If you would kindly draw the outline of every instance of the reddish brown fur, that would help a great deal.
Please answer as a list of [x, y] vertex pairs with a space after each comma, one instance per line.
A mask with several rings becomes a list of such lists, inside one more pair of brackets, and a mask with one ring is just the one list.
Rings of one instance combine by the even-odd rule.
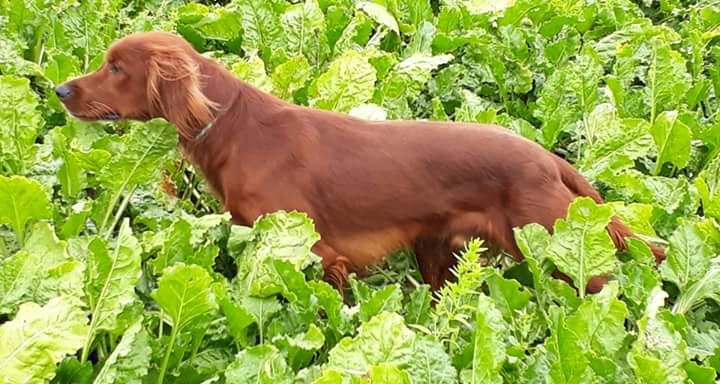
[[[71, 114], [86, 119], [99, 119], [108, 109], [124, 119], [144, 120], [161, 116], [178, 126], [184, 153], [200, 169], [236, 223], [250, 224], [262, 214], [278, 210], [300, 210], [312, 217], [322, 238], [313, 250], [322, 257], [327, 278], [342, 289], [348, 272], [361, 270], [382, 260], [391, 251], [405, 247], [414, 248], [424, 278], [437, 290], [449, 276], [448, 271], [454, 262], [451, 252], [470, 236], [479, 236], [522, 260], [511, 229], [536, 221], [551, 230], [555, 220], [565, 216], [568, 206], [576, 196], [588, 196], [601, 203], [599, 193], [565, 161], [532, 142], [497, 126], [460, 123], [408, 121], [369, 122], [337, 113], [293, 105], [262, 92], [241, 81], [216, 62], [198, 54], [186, 41], [172, 34], [154, 32], [131, 35], [115, 43], [108, 52], [105, 65], [96, 72], [69, 82], [74, 94], [64, 101]], [[625, 239], [633, 233], [616, 218], [607, 228], [618, 249], [625, 249]], [[590, 283], [589, 291], [597, 291], [607, 279], [600, 277]], [[202, 138], [194, 137], [211, 120], [214, 126]], [[120, 66], [120, 73], [109, 73], [108, 62]], [[661, 249], [652, 247], [659, 261], [664, 257]]]

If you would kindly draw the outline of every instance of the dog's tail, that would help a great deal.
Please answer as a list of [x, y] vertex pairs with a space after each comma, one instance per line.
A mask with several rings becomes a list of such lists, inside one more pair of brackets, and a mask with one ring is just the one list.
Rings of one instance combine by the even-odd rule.
[[[603, 203], [603, 200], [598, 191], [576, 170], [566, 161], [558, 156], [553, 155], [560, 172], [562, 182], [566, 185], [570, 191], [579, 196], [584, 196], [592, 198], [596, 203]], [[619, 218], [613, 217], [607, 228], [610, 235], [617, 249], [624, 250], [628, 247], [624, 238], [631, 237], [636, 237], [632, 230], [625, 225]], [[657, 263], [662, 262], [665, 258], [665, 250], [651, 243], [647, 243], [655, 258]]]

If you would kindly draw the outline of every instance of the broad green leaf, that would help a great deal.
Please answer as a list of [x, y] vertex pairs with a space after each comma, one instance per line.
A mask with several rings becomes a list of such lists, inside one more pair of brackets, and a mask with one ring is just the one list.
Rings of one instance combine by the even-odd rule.
[[639, 382], [644, 383], [677, 383], [684, 382], [686, 375], [683, 366], [687, 358], [687, 345], [682, 336], [662, 315], [664, 301], [667, 295], [660, 287], [655, 287], [650, 296], [645, 315], [638, 323], [638, 336], [628, 357], [630, 363]]
[[590, 113], [598, 102], [600, 95], [598, 89], [598, 84], [603, 72], [601, 63], [595, 52], [588, 48], [574, 61], [554, 71], [547, 80], [540, 91], [534, 116], [542, 121], [542, 143], [547, 149], [554, 146], [561, 132], [566, 131], [586, 114]]
[[465, 367], [460, 373], [461, 382], [470, 384], [489, 383], [502, 383], [501, 369], [506, 359], [506, 346], [504, 341], [508, 330], [508, 325], [503, 319], [502, 314], [489, 297], [480, 295], [476, 304], [475, 321], [474, 331], [470, 347], [472, 351], [472, 359], [469, 367]]
[[720, 155], [718, 155], [708, 163], [706, 167], [694, 181], [694, 185], [698, 190], [702, 201], [703, 213], [707, 216], [720, 220]]
[[707, 298], [713, 299], [715, 302], [720, 303], [720, 258], [716, 258], [711, 260], [709, 268], [701, 278], [687, 286], [681, 293], [673, 307], [673, 313], [678, 313], [683, 314], [687, 312], [703, 300]]
[[24, 174], [26, 169], [30, 166], [35, 154], [35, 139], [42, 126], [43, 122], [38, 106], [38, 98], [30, 88], [30, 81], [26, 78], [6, 76], [0, 76], [0, 163], [3, 167], [2, 174]]
[[36, 223], [24, 248], [12, 256], [0, 261], [0, 313], [12, 313], [16, 311], [18, 305], [27, 301], [32, 301], [38, 304], [43, 305], [53, 298], [61, 295], [81, 299], [82, 295], [83, 273], [85, 266], [78, 261], [70, 258], [67, 252], [67, 244], [56, 237], [52, 227], [46, 223]]
[[675, 108], [690, 86], [690, 80], [687, 72], [685, 60], [682, 55], [665, 44], [658, 44], [652, 49], [651, 60], [647, 71], [646, 84], [644, 91], [644, 96], [646, 104], [650, 106], [650, 121], [653, 122], [660, 112]]
[[293, 101], [293, 94], [299, 90], [304, 88], [310, 77], [311, 68], [307, 59], [303, 56], [297, 56], [290, 59], [284, 63], [277, 66], [272, 73], [271, 77], [273, 93], [277, 96], [288, 101]]
[[58, 130], [48, 134], [45, 138], [51, 140], [53, 144], [53, 155], [63, 161], [58, 171], [58, 178], [61, 184], [61, 192], [66, 199], [74, 199], [87, 184], [87, 178], [82, 168], [81, 163], [73, 151], [70, 150], [66, 137]]
[[418, 337], [415, 343], [412, 358], [408, 363], [406, 369], [414, 384], [453, 384], [458, 382], [456, 370], [451, 363], [450, 358], [440, 343], [428, 337]]
[[363, 281], [351, 280], [350, 284], [356, 301], [359, 306], [359, 318], [361, 322], [365, 322], [380, 313], [385, 311], [390, 312], [399, 312], [402, 306], [402, 301], [403, 297], [400, 287], [396, 284], [388, 285], [378, 290], [374, 290], [368, 287]]
[[182, 263], [178, 263], [165, 269], [158, 281], [158, 287], [151, 295], [167, 316], [171, 325], [178, 333], [189, 327], [199, 326], [200, 321], [209, 313], [217, 309], [215, 297], [211, 289], [212, 279], [206, 270], [196, 265], [186, 265]]
[[355, 8], [364, 12], [379, 24], [398, 34], [399, 32], [399, 27], [397, 21], [393, 15], [388, 11], [386, 7], [380, 4], [369, 1], [358, 1]]
[[[188, 25], [204, 38], [208, 39], [224, 41], [230, 41], [235, 39], [240, 35], [241, 29], [241, 17], [235, 12], [226, 10], [225, 8], [218, 8], [210, 12], [207, 12], [198, 19]], [[189, 13], [185, 14], [186, 21], [190, 21]], [[195, 9], [198, 8], [187, 3], [186, 9], [190, 6]]]
[[325, 338], [322, 332], [315, 324], [311, 324], [306, 332], [293, 336], [284, 335], [273, 339], [272, 343], [282, 351], [292, 369], [297, 370], [303, 367], [307, 366], [315, 352], [322, 348], [325, 342]]
[[[565, 326], [576, 336], [579, 344], [590, 361], [605, 359], [612, 359], [623, 346], [623, 342], [626, 336], [624, 321], [628, 313], [625, 303], [617, 298], [619, 290], [617, 282], [610, 282], [599, 294], [586, 298], [575, 313], [566, 318]], [[599, 376], [602, 372], [596, 372]]]
[[14, 319], [5, 323], [0, 326], [0, 337], [4, 341], [0, 346], [0, 383], [44, 383], [49, 381], [55, 374], [56, 365], [64, 356], [75, 353], [81, 347], [88, 330], [86, 317], [83, 311], [72, 301], [62, 297], [51, 299], [45, 306], [40, 306], [34, 303], [26, 303], [22, 305]]
[[659, 174], [663, 164], [668, 162], [680, 168], [684, 168], [688, 164], [692, 134], [689, 127], [678, 119], [678, 115], [676, 111], [668, 111], [660, 114], [655, 121], [651, 129], [652, 136], [658, 149], [658, 156], [656, 161], [655, 174]]
[[287, 42], [288, 55], [298, 57], [306, 57], [308, 61], [314, 65], [320, 65], [328, 53], [327, 40], [325, 34], [325, 17], [317, 0], [304, 0], [306, 1], [288, 7], [281, 16], [280, 21], [282, 25]]
[[270, 93], [273, 89], [273, 84], [266, 72], [263, 60], [254, 52], [252, 52], [244, 59], [239, 61], [232, 65], [231, 71], [241, 79], [263, 91]]
[[591, 199], [584, 196], [575, 200], [569, 207], [567, 219], [558, 219], [555, 224], [554, 231], [551, 242], [547, 250], [547, 255], [560, 270], [572, 278], [582, 297], [584, 296], [586, 285], [593, 276], [603, 275], [614, 271], [616, 266], [615, 247], [605, 228], [613, 216], [613, 211], [610, 206], [597, 204]]
[[268, 384], [275, 384], [292, 383], [293, 376], [292, 371], [287, 365], [283, 357], [277, 349], [271, 345], [258, 345], [239, 352], [234, 362], [229, 365], [225, 372], [225, 376], [227, 384], [243, 384], [247, 383]]
[[148, 339], [148, 334], [142, 327], [141, 318], [128, 328], [123, 335], [121, 340], [107, 359], [93, 382], [95, 384], [113, 383], [140, 384], [147, 373], [150, 364], [151, 350]]
[[551, 330], [551, 335], [546, 339], [545, 344], [547, 351], [548, 368], [547, 377], [544, 382], [563, 384], [577, 383], [578, 384], [592, 382], [593, 376], [593, 372], [584, 352], [583, 346], [578, 339], [574, 332], [567, 327], [564, 311], [562, 312]]
[[662, 278], [674, 283], [683, 291], [691, 284], [699, 280], [703, 277], [710, 267], [711, 251], [708, 246], [704, 241], [696, 225], [689, 221], [685, 221], [678, 227], [669, 239], [670, 243], [666, 259], [661, 266], [660, 270]]
[[311, 248], [319, 239], [319, 235], [315, 232], [314, 225], [306, 214], [295, 212], [286, 213], [281, 211], [269, 214], [259, 218], [254, 225], [247, 244], [240, 255], [235, 255], [238, 269], [237, 276], [238, 281], [248, 293], [262, 297], [280, 292], [281, 288], [277, 281], [277, 274], [272, 267], [272, 260], [284, 260], [289, 262], [298, 270], [302, 270], [319, 259], [310, 252]]
[[15, 232], [21, 245], [24, 243], [26, 227], [28, 223], [33, 221], [50, 218], [50, 204], [46, 193], [41, 184], [34, 180], [19, 176], [15, 176], [7, 177], [0, 175], [0, 224], [6, 224], [11, 226]]
[[585, 135], [588, 142], [586, 146], [582, 157], [578, 165], [583, 174], [590, 179], [594, 179], [600, 174], [607, 171], [615, 171], [622, 169], [634, 167], [634, 161], [647, 155], [651, 147], [652, 136], [650, 134], [650, 126], [645, 120], [637, 119], [619, 119], [614, 108], [606, 104], [599, 104], [590, 114], [587, 118], [587, 124], [585, 128]]
[[245, 52], [262, 52], [261, 56], [265, 59], [269, 58], [273, 51], [285, 48], [286, 44], [278, 16], [273, 10], [271, 3], [261, 0], [238, 0], [232, 3], [238, 10], [241, 16], [241, 23], [243, 31], [242, 47]]
[[516, 311], [521, 310], [529, 304], [532, 294], [520, 284], [517, 280], [504, 278], [498, 272], [489, 274], [486, 280], [490, 295], [495, 305], [501, 312], [505, 320], [511, 320]]
[[400, 315], [388, 312], [383, 312], [360, 326], [357, 336], [351, 339], [347, 337], [343, 339], [329, 352], [328, 367], [342, 371], [348, 374], [361, 375], [366, 374], [371, 366], [383, 363], [390, 364], [400, 367], [406, 366], [412, 358], [413, 347], [416, 335], [404, 325], [403, 319]]
[[88, 267], [85, 287], [91, 312], [90, 329], [87, 336], [81, 362], [85, 362], [95, 336], [101, 331], [118, 331], [118, 317], [123, 310], [133, 303], [136, 299], [133, 289], [141, 275], [141, 249], [137, 240], [132, 234], [128, 218], [122, 224], [113, 249], [109, 251], [106, 243], [102, 240], [97, 238], [90, 243], [89, 248]]
[[716, 371], [712, 367], [702, 366], [694, 362], [690, 361], [685, 363], [683, 367], [688, 375], [688, 379], [694, 384], [715, 384]]
[[400, 369], [396, 366], [391, 364], [378, 364], [370, 367], [369, 376], [371, 383], [384, 384], [411, 384], [410, 377], [406, 371]]
[[333, 61], [325, 73], [319, 76], [311, 88], [309, 94], [310, 105], [315, 107], [342, 112], [347, 112], [354, 107], [369, 101], [373, 94], [376, 77], [376, 72], [373, 66], [369, 63], [366, 55], [357, 51], [347, 51]]

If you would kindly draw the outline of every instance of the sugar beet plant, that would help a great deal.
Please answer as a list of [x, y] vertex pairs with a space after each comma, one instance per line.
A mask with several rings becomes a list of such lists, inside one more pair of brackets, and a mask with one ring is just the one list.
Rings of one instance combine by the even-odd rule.
[[[438, 0], [236, 0], [219, 4], [150, 0], [0, 0], [0, 349], [0, 383], [634, 383], [716, 383], [720, 366], [720, 47], [720, 5], [715, 1]], [[67, 117], [51, 89], [66, 79], [95, 69], [110, 42], [131, 32], [151, 29], [173, 30], [253, 85], [291, 102], [372, 119], [431, 119], [500, 124], [567, 158], [603, 192], [608, 204], [578, 198], [551, 233], [534, 223], [514, 231], [526, 261], [519, 264], [491, 257], [480, 240], [471, 241], [459, 256], [455, 280], [434, 296], [422, 282], [411, 254], [398, 253], [366, 279], [352, 280], [344, 302], [336, 290], [325, 282], [312, 246], [319, 238], [306, 214], [279, 211], [260, 218], [250, 227], [231, 225], [196, 174], [176, 155], [176, 130], [165, 122], [88, 124]], [[604, 228], [613, 215], [621, 216], [641, 237], [668, 247], [668, 259], [657, 267], [645, 243], [630, 239], [628, 252], [616, 253]], [[550, 276], [557, 267], [582, 287], [590, 276], [607, 272], [613, 279], [599, 294], [587, 295]]]

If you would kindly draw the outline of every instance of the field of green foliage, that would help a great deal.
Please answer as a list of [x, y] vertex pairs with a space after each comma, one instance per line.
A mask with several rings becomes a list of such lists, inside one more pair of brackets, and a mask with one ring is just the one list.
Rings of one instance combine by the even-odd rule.
[[[0, 0], [0, 383], [308, 383], [439, 384], [462, 383], [718, 383], [720, 359], [720, 2], [711, 0], [242, 0], [196, 3], [166, 0]], [[297, 212], [276, 212], [260, 218], [251, 228], [231, 225], [199, 176], [177, 153], [175, 128], [160, 119], [144, 123], [83, 123], [68, 117], [52, 90], [56, 84], [97, 68], [109, 43], [132, 32], [155, 29], [175, 31], [249, 83], [288, 101], [371, 119], [426, 119], [498, 123], [569, 159], [602, 193], [608, 203], [601, 205], [580, 197], [551, 234], [538, 224], [516, 229], [516, 238], [527, 260], [520, 264], [485, 251], [481, 240], [472, 240], [459, 257], [455, 281], [434, 296], [422, 282], [412, 253], [398, 252], [364, 280], [352, 279], [345, 303], [335, 289], [322, 280], [322, 270], [310, 249], [319, 237], [307, 216]], [[631, 239], [628, 252], [617, 253], [603, 227], [617, 214], [644, 238], [668, 248], [668, 259], [657, 267], [645, 243]], [[614, 277], [601, 293], [589, 296], [550, 276], [556, 266], [583, 287], [589, 276], [608, 272]]]

